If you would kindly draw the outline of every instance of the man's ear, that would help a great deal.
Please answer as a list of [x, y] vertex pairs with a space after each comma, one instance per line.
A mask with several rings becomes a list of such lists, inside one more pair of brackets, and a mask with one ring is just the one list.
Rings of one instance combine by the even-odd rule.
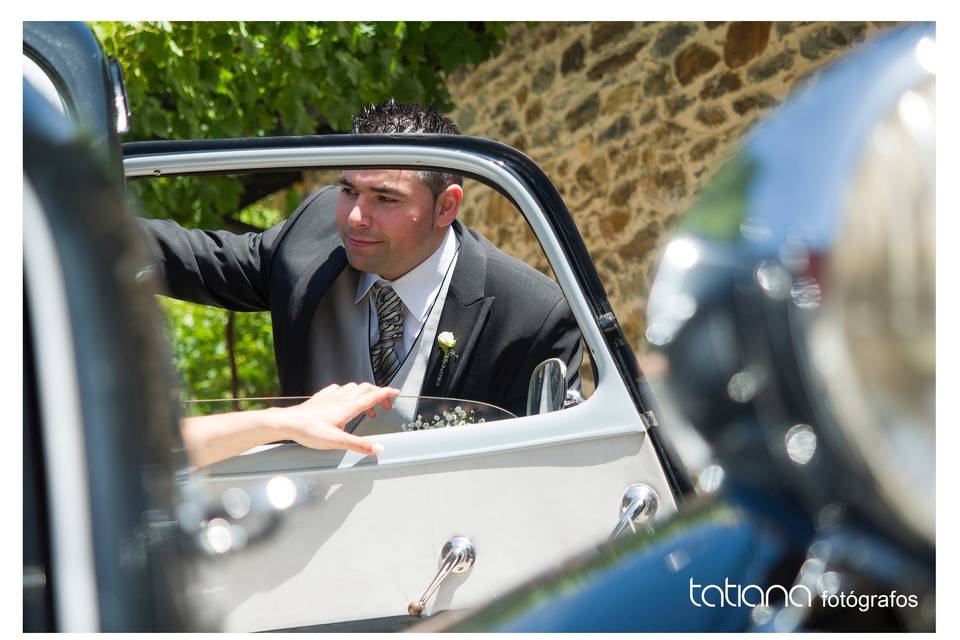
[[435, 208], [436, 218], [438, 226], [443, 227], [449, 226], [455, 219], [463, 198], [463, 190], [461, 186], [456, 184], [451, 184], [444, 189], [436, 199]]

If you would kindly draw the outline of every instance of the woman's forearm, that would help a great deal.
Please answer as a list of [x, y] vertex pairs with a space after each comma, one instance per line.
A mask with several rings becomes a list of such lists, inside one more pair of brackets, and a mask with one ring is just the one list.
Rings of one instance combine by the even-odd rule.
[[182, 423], [182, 435], [192, 464], [196, 467], [203, 467], [237, 455], [254, 447], [282, 440], [289, 439], [282, 426], [276, 408], [253, 410], [215, 415], [185, 418]]

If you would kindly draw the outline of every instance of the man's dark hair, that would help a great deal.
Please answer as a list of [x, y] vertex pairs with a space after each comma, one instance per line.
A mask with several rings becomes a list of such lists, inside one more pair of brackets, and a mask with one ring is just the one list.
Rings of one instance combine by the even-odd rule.
[[[424, 133], [460, 135], [460, 131], [453, 121], [440, 113], [432, 106], [425, 107], [415, 103], [398, 103], [392, 98], [386, 102], [367, 106], [352, 118], [352, 132], [358, 134], [420, 134]], [[438, 171], [424, 170], [417, 172], [418, 179], [429, 188], [435, 198], [439, 196], [445, 188], [452, 184], [463, 185], [462, 177], [453, 173]]]

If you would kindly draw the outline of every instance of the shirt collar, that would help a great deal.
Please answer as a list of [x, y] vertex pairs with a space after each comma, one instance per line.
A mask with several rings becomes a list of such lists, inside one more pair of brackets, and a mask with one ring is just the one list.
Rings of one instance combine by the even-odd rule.
[[[447, 230], [439, 247], [427, 259], [399, 278], [389, 282], [409, 313], [416, 317], [420, 322], [424, 321], [434, 299], [438, 293], [445, 275], [456, 255], [459, 245], [459, 240], [451, 225]], [[363, 273], [357, 288], [355, 304], [364, 299], [375, 282], [382, 278], [377, 274]]]

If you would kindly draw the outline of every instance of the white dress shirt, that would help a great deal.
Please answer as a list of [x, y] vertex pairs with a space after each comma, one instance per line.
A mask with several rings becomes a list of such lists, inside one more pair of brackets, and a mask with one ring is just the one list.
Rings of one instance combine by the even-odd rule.
[[[447, 273], [454, 268], [458, 254], [460, 242], [452, 227], [448, 227], [447, 231], [440, 245], [432, 255], [401, 277], [393, 281], [382, 279], [390, 285], [401, 300], [403, 313], [403, 333], [402, 344], [403, 356], [410, 351], [424, 325]], [[358, 285], [354, 304], [360, 304], [366, 297], [369, 310], [370, 345], [375, 345], [379, 337], [377, 317], [374, 296], [368, 294], [374, 283], [382, 278], [377, 274], [363, 273]]]

